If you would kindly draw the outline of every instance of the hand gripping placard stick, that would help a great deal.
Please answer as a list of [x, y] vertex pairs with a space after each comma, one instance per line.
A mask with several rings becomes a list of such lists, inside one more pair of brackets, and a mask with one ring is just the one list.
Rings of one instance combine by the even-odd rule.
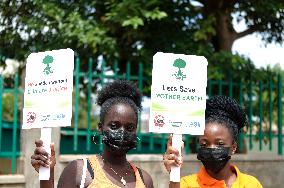
[[[179, 151], [179, 155], [178, 157], [180, 161], [181, 159], [181, 157], [182, 153], [181, 155], [182, 139], [182, 135], [180, 134], [173, 134], [172, 141], [172, 147], [178, 150]], [[176, 166], [172, 166], [171, 168], [170, 177], [170, 181], [175, 182], [180, 182], [180, 167]]]

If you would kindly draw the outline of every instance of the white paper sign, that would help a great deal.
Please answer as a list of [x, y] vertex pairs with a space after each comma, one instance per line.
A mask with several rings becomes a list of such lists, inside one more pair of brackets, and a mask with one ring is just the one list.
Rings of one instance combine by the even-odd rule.
[[203, 135], [204, 131], [205, 123], [206, 93], [207, 81], [207, 66], [208, 64], [206, 58], [199, 56], [167, 53], [166, 53], [159, 52], [154, 55], [153, 60], [151, 95], [150, 120], [149, 127], [149, 132], [184, 134], [199, 135]]
[[70, 49], [60, 49], [62, 50], [57, 50], [35, 53], [30, 54], [27, 60], [26, 69], [23, 117], [23, 129], [66, 126], [71, 126], [72, 110], [73, 73], [74, 67], [74, 52]]

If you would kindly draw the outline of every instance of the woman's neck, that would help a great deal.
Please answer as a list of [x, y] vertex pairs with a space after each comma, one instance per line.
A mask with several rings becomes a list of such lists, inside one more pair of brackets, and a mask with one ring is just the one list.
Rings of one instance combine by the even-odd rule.
[[104, 162], [108, 163], [112, 165], [118, 165], [116, 166], [125, 165], [127, 164], [126, 154], [123, 154], [115, 152], [109, 151], [109, 150], [105, 148], [105, 149], [101, 155], [104, 161]]
[[224, 180], [226, 183], [226, 185], [228, 181], [233, 177], [233, 178], [237, 176], [236, 175], [233, 170], [230, 163], [228, 162], [222, 170], [221, 170], [217, 173], [215, 173], [209, 170], [208, 171], [206, 170], [209, 175], [213, 178], [219, 180]]

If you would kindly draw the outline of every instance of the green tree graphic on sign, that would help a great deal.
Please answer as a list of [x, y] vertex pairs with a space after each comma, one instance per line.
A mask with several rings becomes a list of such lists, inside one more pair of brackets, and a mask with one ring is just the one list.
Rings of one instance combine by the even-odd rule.
[[50, 64], [53, 63], [53, 57], [49, 55], [48, 55], [46, 56], [45, 56], [42, 63], [46, 65], [46, 66], [43, 72], [47, 75], [51, 74], [52, 73], [54, 72], [51, 70]]
[[179, 70], [174, 74], [173, 74], [176, 78], [177, 79], [184, 80], [182, 79], [186, 78], [186, 75], [182, 73], [184, 72], [181, 71], [182, 68], [185, 68], [186, 64], [187, 63], [183, 60], [179, 58], [178, 60], [177, 58], [174, 62], [173, 66], [178, 68]]

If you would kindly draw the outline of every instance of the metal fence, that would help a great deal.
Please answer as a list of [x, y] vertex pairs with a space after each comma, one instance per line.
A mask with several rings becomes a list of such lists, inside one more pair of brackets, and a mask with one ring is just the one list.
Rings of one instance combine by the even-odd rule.
[[[20, 127], [18, 110], [19, 100], [20, 95], [23, 91], [19, 89], [19, 78], [18, 74], [16, 74], [13, 80], [13, 88], [4, 88], [4, 79], [0, 74], [0, 160], [4, 158], [7, 158], [11, 160], [11, 169], [10, 169], [12, 173], [15, 173], [16, 169], [16, 163], [17, 159], [20, 155]], [[3, 114], [6, 113], [2, 108], [3, 104], [3, 98], [4, 94], [9, 94], [13, 96], [12, 101], [8, 101], [10, 109], [12, 109], [12, 121], [6, 122], [8, 121], [3, 121]], [[5, 173], [5, 169], [1, 168], [1, 171], [2, 169]]]
[[[244, 146], [242, 141], [244, 138], [248, 138], [248, 142], [249, 150], [251, 150], [258, 145], [258, 150], [261, 151], [264, 149], [264, 144], [268, 144], [269, 151], [272, 151], [274, 145], [272, 140], [277, 139], [277, 153], [282, 156], [283, 152], [283, 142], [282, 121], [283, 113], [282, 109], [283, 103], [283, 97], [282, 76], [279, 74], [276, 79], [271, 75], [268, 80], [265, 81], [261, 80], [257, 81], [247, 80], [246, 81], [242, 80], [234, 81], [231, 77], [228, 81], [218, 80], [208, 80], [207, 92], [210, 97], [214, 94], [222, 95], [226, 95], [234, 98], [238, 100], [240, 105], [244, 107], [248, 116], [248, 126], [245, 131], [240, 133], [239, 144], [240, 150], [243, 150]], [[213, 91], [214, 86], [215, 90]], [[258, 143], [253, 142], [257, 141]]]
[[[276, 80], [272, 78], [266, 81], [262, 81], [254, 82], [250, 80], [233, 80], [233, 78], [226, 80], [208, 80], [207, 89], [208, 96], [217, 95], [225, 95], [230, 96], [238, 100], [241, 105], [245, 107], [248, 117], [249, 123], [247, 128], [240, 135], [239, 144], [240, 152], [249, 152], [257, 147], [257, 151], [264, 152], [264, 146], [268, 146], [268, 151], [274, 152], [276, 146], [276, 151], [279, 155], [283, 155], [282, 110], [282, 95], [283, 91], [281, 74]], [[103, 146], [101, 138], [97, 133], [96, 126], [98, 119], [94, 115], [94, 110], [93, 95], [97, 86], [102, 86], [107, 82], [113, 79], [123, 79], [136, 81], [141, 92], [146, 81], [143, 72], [144, 72], [142, 63], [135, 65], [135, 73], [131, 67], [131, 63], [127, 63], [125, 72], [119, 74], [119, 65], [116, 61], [112, 66], [106, 66], [106, 61], [95, 62], [91, 57], [87, 63], [87, 67], [80, 71], [82, 65], [78, 56], [75, 61], [74, 80], [73, 115], [72, 126], [68, 128], [61, 128], [61, 135], [60, 154], [66, 154], [97, 153], [103, 150]], [[19, 76], [17, 73], [12, 81], [12, 88], [4, 88], [5, 79], [0, 74], [0, 163], [2, 158], [8, 158], [11, 162], [11, 172], [15, 174], [16, 168], [16, 162], [17, 158], [20, 154], [20, 114], [19, 99], [21, 99], [23, 92], [19, 87]], [[137, 149], [131, 153], [164, 153], [166, 149], [166, 145], [168, 134], [156, 134], [143, 132], [141, 128], [141, 118], [139, 118], [137, 135], [139, 139]], [[13, 118], [10, 122], [3, 121], [2, 116], [6, 113], [3, 109], [3, 96], [7, 93], [13, 96], [13, 100], [8, 103], [13, 112]], [[198, 146], [196, 137], [188, 135], [184, 135], [185, 153], [195, 153]], [[92, 143], [93, 134], [95, 141], [97, 144]], [[277, 145], [275, 146], [275, 140]]]

